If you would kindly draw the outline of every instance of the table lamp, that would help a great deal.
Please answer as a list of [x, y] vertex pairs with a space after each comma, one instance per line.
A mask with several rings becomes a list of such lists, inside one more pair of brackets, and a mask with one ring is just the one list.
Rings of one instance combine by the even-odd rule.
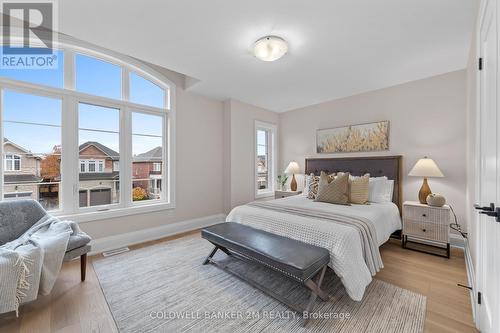
[[300, 172], [300, 168], [297, 162], [293, 161], [289, 163], [289, 164], [285, 170], [285, 174], [293, 174], [290, 186], [292, 192], [297, 190], [297, 183], [295, 178], [295, 174]]
[[411, 170], [409, 176], [423, 177], [423, 183], [420, 189], [419, 194], [419, 200], [421, 204], [426, 204], [426, 199], [428, 195], [432, 193], [427, 181], [427, 178], [432, 177], [444, 177], [444, 176], [436, 164], [433, 160], [425, 156], [424, 158], [418, 160], [417, 162]]

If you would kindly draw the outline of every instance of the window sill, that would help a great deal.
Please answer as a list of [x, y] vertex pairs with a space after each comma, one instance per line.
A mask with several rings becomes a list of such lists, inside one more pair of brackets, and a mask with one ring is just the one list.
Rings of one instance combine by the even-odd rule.
[[122, 208], [116, 208], [104, 211], [96, 211], [80, 213], [70, 214], [66, 214], [60, 213], [53, 214], [62, 220], [71, 220], [80, 223], [90, 222], [119, 217], [153, 212], [165, 210], [174, 209], [176, 204], [163, 202], [161, 203], [145, 204], [134, 206]]

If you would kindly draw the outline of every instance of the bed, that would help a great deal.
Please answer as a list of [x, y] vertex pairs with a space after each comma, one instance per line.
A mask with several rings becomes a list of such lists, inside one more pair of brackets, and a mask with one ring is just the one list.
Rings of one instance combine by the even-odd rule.
[[372, 278], [383, 266], [378, 247], [384, 243], [401, 229], [401, 156], [372, 156], [368, 157], [342, 158], [323, 158], [305, 159], [305, 173], [318, 175], [321, 171], [332, 172], [349, 172], [355, 176], [367, 173], [374, 177], [385, 176], [394, 181], [394, 188], [392, 202], [345, 206], [312, 201], [303, 194], [270, 201], [252, 203], [236, 207], [228, 214], [226, 221], [241, 223], [256, 228], [325, 248], [330, 252], [330, 266], [342, 282], [347, 293], [353, 300], [361, 301], [365, 290]]

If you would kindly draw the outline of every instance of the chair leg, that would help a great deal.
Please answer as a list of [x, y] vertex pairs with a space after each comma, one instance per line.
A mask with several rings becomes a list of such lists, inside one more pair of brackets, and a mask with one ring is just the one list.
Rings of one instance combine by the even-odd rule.
[[81, 280], [82, 282], [85, 281], [86, 275], [86, 267], [87, 255], [86, 253], [82, 255], [81, 256], [80, 262], [81, 264]]

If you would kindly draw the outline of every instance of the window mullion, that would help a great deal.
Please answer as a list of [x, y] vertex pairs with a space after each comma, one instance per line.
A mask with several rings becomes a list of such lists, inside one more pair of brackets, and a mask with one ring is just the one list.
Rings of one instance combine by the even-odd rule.
[[122, 67], [122, 100], [125, 101], [129, 101], [130, 99], [130, 90], [129, 71], [124, 67]]
[[161, 180], [162, 184], [162, 189], [160, 199], [165, 200], [170, 203], [173, 203], [172, 193], [171, 189], [173, 180], [172, 173], [172, 167], [173, 163], [169, 163], [172, 159], [172, 149], [171, 140], [168, 136], [170, 132], [171, 122], [171, 115], [163, 115], [163, 126], [162, 133], [163, 137], [162, 148]]
[[120, 199], [124, 206], [127, 207], [132, 205], [132, 136], [131, 111], [129, 108], [122, 108], [120, 111], [120, 159], [119, 163], [120, 181]]
[[75, 53], [70, 50], [66, 50], [64, 53], [64, 88], [67, 89], [71, 90], [75, 90], [75, 58], [74, 54]]
[[78, 122], [77, 99], [68, 96], [63, 97], [62, 128], [62, 136], [61, 171], [60, 200], [62, 205], [62, 209], [65, 214], [75, 213], [78, 208], [78, 181], [79, 183], [78, 172], [80, 167], [79, 162], [78, 133]]

